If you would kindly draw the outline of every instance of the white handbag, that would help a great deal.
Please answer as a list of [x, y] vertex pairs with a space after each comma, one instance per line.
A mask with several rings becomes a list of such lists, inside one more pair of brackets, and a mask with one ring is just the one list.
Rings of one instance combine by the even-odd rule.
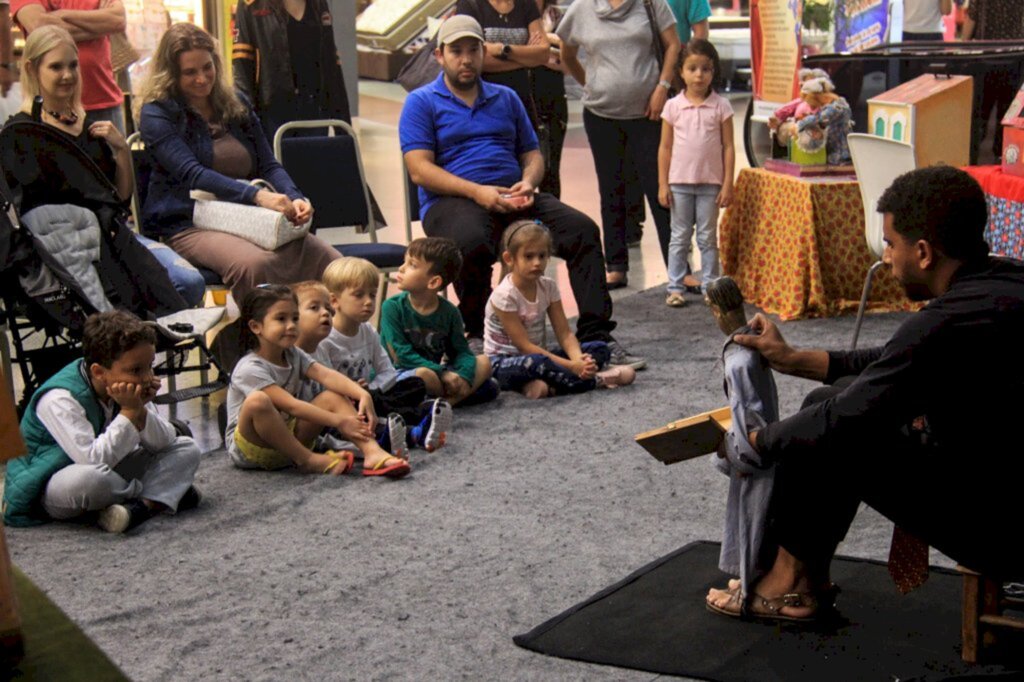
[[[284, 214], [262, 207], [219, 200], [211, 193], [200, 190], [192, 190], [190, 196], [195, 202], [193, 213], [193, 224], [196, 228], [227, 233], [244, 239], [268, 251], [273, 251], [287, 243], [304, 237], [309, 231], [311, 219], [300, 225], [293, 225]], [[268, 182], [258, 180], [253, 182], [274, 191]]]

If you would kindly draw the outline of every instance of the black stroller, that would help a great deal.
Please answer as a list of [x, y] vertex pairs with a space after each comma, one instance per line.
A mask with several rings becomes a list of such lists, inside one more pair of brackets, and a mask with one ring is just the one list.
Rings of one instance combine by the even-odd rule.
[[[94, 312], [115, 308], [127, 310], [153, 323], [158, 339], [157, 351], [165, 358], [154, 368], [158, 376], [167, 376], [171, 391], [157, 396], [154, 403], [170, 404], [210, 394], [226, 386], [223, 373], [206, 347], [205, 333], [222, 318], [223, 308], [191, 309], [174, 288], [164, 268], [134, 234], [127, 223], [128, 210], [104, 172], [69, 137], [40, 122], [37, 112], [32, 121], [11, 121], [0, 130], [0, 185], [3, 213], [0, 218], [0, 333], [6, 325], [13, 344], [13, 358], [25, 385], [19, 409], [46, 379], [81, 353], [80, 341], [85, 318]], [[39, 188], [41, 179], [46, 178], [45, 206], [37, 200], [23, 212], [24, 188]], [[202, 374], [199, 386], [173, 390], [176, 374], [198, 370]], [[207, 382], [207, 372], [212, 368], [219, 370], [217, 380]], [[7, 339], [4, 333], [0, 345], [7, 365]], [[196, 350], [199, 358], [188, 363], [191, 351]]]

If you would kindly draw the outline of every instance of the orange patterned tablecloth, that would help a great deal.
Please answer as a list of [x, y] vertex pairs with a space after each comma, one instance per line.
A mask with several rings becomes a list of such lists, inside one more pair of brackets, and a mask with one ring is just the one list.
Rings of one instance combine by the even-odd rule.
[[[803, 179], [758, 169], [743, 169], [737, 179], [733, 204], [726, 210], [720, 228], [720, 253], [724, 272], [735, 278], [748, 302], [783, 319], [834, 315], [858, 309], [865, 276], [874, 259], [865, 242], [862, 202], [856, 180]], [[887, 269], [876, 272], [868, 309], [875, 312], [909, 310], [913, 307]]]

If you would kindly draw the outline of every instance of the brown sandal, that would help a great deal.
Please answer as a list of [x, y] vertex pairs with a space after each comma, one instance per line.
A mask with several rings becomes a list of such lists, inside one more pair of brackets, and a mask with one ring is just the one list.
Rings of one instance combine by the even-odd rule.
[[[730, 617], [769, 621], [812, 622], [820, 618], [824, 611], [834, 607], [835, 598], [839, 591], [838, 586], [831, 585], [819, 596], [808, 593], [791, 593], [770, 599], [755, 593], [750, 596], [744, 605], [740, 587], [720, 590], [730, 595], [728, 601], [722, 605], [717, 605], [706, 599], [706, 606], [710, 611]], [[781, 613], [783, 607], [803, 607], [813, 609], [810, 614], [802, 617], [788, 616]]]
[[[758, 620], [799, 622], [813, 622], [820, 617], [822, 609], [816, 596], [808, 593], [790, 593], [774, 598], [766, 598], [754, 592], [748, 600], [744, 610], [744, 615], [750, 618]], [[780, 610], [785, 607], [810, 608], [812, 612], [808, 615], [800, 617], [783, 615]]]

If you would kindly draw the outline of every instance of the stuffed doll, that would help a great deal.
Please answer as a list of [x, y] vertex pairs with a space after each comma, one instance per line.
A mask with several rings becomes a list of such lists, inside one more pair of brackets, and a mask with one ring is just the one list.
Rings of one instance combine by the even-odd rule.
[[802, 92], [805, 102], [811, 106], [811, 112], [806, 114], [795, 123], [797, 145], [809, 145], [803, 150], [812, 152], [820, 148], [820, 144], [823, 140], [827, 146], [827, 165], [850, 165], [851, 161], [847, 137], [852, 128], [852, 111], [846, 100], [828, 89], [827, 84], [819, 82], [816, 87], [813, 81], [807, 81]]

